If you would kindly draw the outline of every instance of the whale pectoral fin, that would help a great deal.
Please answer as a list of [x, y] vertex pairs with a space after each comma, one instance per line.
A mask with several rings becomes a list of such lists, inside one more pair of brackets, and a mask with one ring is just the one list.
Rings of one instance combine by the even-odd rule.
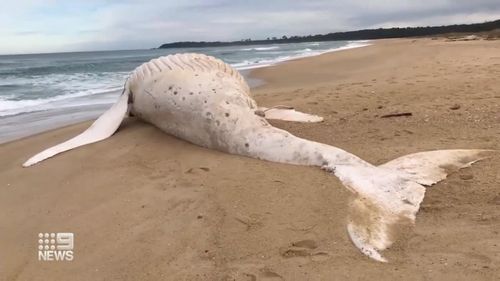
[[67, 141], [47, 149], [39, 153], [32, 157], [23, 164], [23, 167], [28, 167], [62, 152], [70, 150], [77, 147], [103, 140], [111, 136], [118, 129], [128, 110], [128, 98], [129, 94], [128, 91], [124, 91], [117, 102], [97, 119], [86, 131]]
[[277, 106], [270, 108], [260, 107], [256, 113], [257, 114], [266, 118], [267, 119], [271, 119], [288, 121], [312, 123], [315, 122], [319, 122], [323, 121], [323, 118], [319, 116], [301, 112], [297, 111], [292, 107], [284, 106]]

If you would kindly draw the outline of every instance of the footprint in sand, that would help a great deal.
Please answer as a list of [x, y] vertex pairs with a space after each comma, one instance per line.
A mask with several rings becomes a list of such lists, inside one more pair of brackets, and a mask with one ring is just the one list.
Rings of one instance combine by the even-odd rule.
[[325, 260], [328, 256], [328, 253], [319, 249], [319, 246], [317, 242], [313, 240], [301, 240], [291, 243], [289, 246], [280, 248], [280, 255], [284, 258], [310, 258], [315, 261]]
[[226, 280], [237, 281], [281, 281], [285, 279], [282, 276], [275, 272], [271, 269], [266, 267], [260, 267], [253, 265], [243, 265], [238, 269], [231, 273], [227, 276]]
[[210, 171], [210, 168], [206, 167], [194, 167], [196, 168], [191, 168], [186, 171], [185, 173], [190, 174], [197, 174], [199, 171], [208, 172]]

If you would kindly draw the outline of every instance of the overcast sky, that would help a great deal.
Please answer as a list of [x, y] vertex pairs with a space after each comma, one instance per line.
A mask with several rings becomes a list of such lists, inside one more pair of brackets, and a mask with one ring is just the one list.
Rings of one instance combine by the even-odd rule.
[[159, 0], [142, 1], [136, 0], [2, 0], [0, 12], [0, 54], [86, 50], [153, 48], [167, 42], [187, 40], [238, 40], [244, 38], [260, 39], [274, 36], [315, 34], [378, 27], [438, 25], [445, 24], [480, 22], [500, 19], [500, 0], [320, 0], [296, 1], [274, 0], [207, 0], [203, 1]]

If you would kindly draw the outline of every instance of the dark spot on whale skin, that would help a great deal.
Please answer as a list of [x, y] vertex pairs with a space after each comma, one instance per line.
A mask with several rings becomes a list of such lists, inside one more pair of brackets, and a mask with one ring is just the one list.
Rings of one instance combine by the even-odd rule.
[[261, 117], [265, 118], [265, 112], [262, 110], [257, 110], [253, 112], [255, 113], [254, 114]]
[[169, 86], [168, 90], [172, 90], [173, 87], [171, 86]]
[[185, 97], [182, 97], [182, 100], [185, 100]]
[[176, 91], [174, 91], [174, 95], [177, 95], [179, 93]]
[[318, 163], [322, 163], [323, 166], [327, 165], [328, 163], [321, 153], [317, 151], [315, 151], [314, 154]]
[[301, 150], [294, 152], [292, 158], [293, 161], [299, 163], [306, 163], [310, 162], [310, 158], [306, 155], [302, 155], [299, 151]]
[[229, 104], [229, 102], [227, 101], [224, 103]]
[[229, 113], [225, 113], [225, 116], [228, 117], [231, 115]]
[[207, 103], [207, 100], [205, 100], [204, 103]]
[[414, 205], [407, 199], [403, 199], [402, 202], [409, 205]]
[[249, 145], [248, 143], [247, 143], [245, 143], [245, 147], [247, 147], [248, 149]]
[[193, 95], [193, 92], [188, 93], [191, 95]]

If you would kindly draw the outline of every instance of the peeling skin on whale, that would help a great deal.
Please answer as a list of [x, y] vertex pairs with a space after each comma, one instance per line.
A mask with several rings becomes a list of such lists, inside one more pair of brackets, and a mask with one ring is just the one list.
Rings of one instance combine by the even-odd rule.
[[402, 221], [413, 223], [425, 193], [425, 187], [445, 179], [448, 174], [482, 159], [492, 151], [482, 150], [442, 150], [417, 153], [403, 156], [380, 166], [373, 165], [348, 152], [336, 147], [297, 137], [284, 130], [271, 126], [266, 119], [277, 119], [300, 122], [320, 122], [322, 117], [300, 112], [287, 106], [258, 107], [251, 95], [248, 85], [239, 73], [221, 60], [201, 54], [176, 54], [151, 60], [135, 69], [127, 80], [122, 94], [117, 102], [94, 122], [86, 131], [67, 141], [38, 153], [22, 165], [28, 167], [62, 152], [108, 138], [118, 129], [127, 112], [155, 126], [164, 132], [197, 145], [226, 152], [269, 161], [299, 165], [317, 166], [335, 175], [353, 193], [355, 198], [349, 207], [348, 233], [354, 245], [364, 254], [378, 261], [387, 262], [380, 252], [390, 247], [396, 237], [392, 233], [400, 226]]

